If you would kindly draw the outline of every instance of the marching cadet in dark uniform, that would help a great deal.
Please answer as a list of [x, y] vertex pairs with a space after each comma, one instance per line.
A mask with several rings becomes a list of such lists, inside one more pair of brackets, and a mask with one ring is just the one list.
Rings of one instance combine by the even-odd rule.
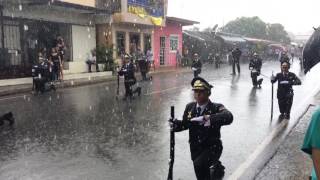
[[235, 67], [237, 65], [238, 74], [240, 74], [240, 58], [242, 54], [242, 51], [238, 48], [234, 48], [236, 49], [232, 50], [232, 55], [233, 59], [232, 64], [232, 75], [235, 75], [236, 74]]
[[192, 63], [192, 66], [191, 67], [194, 73], [194, 77], [198, 77], [198, 76], [201, 72], [202, 64], [199, 58], [199, 56], [196, 52], [194, 55], [194, 59]]
[[126, 100], [128, 96], [131, 100], [133, 96], [133, 94], [137, 93], [139, 97], [141, 93], [141, 87], [138, 87], [134, 90], [132, 90], [132, 86], [136, 84], [135, 72], [135, 68], [133, 64], [130, 60], [130, 57], [127, 55], [125, 55], [124, 60], [125, 58], [125, 63], [124, 63], [119, 71], [118, 70], [119, 76], [124, 76], [125, 94], [124, 100]]
[[281, 72], [276, 74], [276, 76], [272, 76], [271, 79], [271, 83], [276, 83], [274, 82], [278, 81], [278, 86], [277, 95], [280, 113], [279, 119], [290, 119], [290, 114], [294, 95], [292, 85], [301, 85], [301, 81], [300, 80], [294, 73], [290, 72], [289, 73], [290, 63], [285, 61], [281, 63]]
[[260, 75], [261, 71], [262, 64], [262, 60], [257, 53], [254, 53], [253, 57], [250, 61], [249, 66], [250, 71], [251, 69], [251, 73], [252, 83], [254, 87], [261, 87], [261, 84], [263, 80], [261, 77], [258, 81], [257, 77]]
[[290, 59], [286, 51], [284, 51], [281, 53], [280, 62], [280, 63], [285, 62], [290, 62]]
[[212, 86], [200, 76], [192, 80], [191, 85], [192, 85], [196, 102], [192, 102], [187, 105], [184, 112], [182, 120], [173, 120], [171, 124], [170, 124], [173, 131], [178, 132], [189, 129], [189, 139], [191, 155], [193, 162], [195, 173], [198, 180], [219, 180], [223, 178], [224, 174], [224, 167], [219, 160], [223, 149], [221, 138], [220, 130], [222, 126], [231, 124], [233, 120], [233, 115], [221, 104], [211, 102], [209, 98]]

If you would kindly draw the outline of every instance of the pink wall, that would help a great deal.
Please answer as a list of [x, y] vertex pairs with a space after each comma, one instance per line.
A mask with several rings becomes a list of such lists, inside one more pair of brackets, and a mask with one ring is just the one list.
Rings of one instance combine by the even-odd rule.
[[167, 22], [166, 27], [158, 28], [160, 27], [155, 28], [154, 33], [154, 42], [153, 46], [154, 48], [153, 57], [155, 62], [155, 66], [158, 67], [160, 66], [160, 37], [165, 37], [166, 39], [165, 44], [166, 42], [165, 53], [165, 62], [164, 66], [176, 66], [176, 52], [174, 51], [170, 51], [170, 35], [177, 35], [178, 37], [178, 42], [179, 40], [178, 47], [179, 52], [181, 55], [182, 49], [182, 27], [177, 23], [173, 23]]

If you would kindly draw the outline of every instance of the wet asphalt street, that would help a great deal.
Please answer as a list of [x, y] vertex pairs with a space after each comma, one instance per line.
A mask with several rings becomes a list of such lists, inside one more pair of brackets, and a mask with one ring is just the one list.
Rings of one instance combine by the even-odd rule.
[[[161, 180], [166, 179], [168, 169], [169, 147], [169, 131], [167, 120], [170, 115], [170, 106], [175, 105], [176, 117], [181, 118], [185, 105], [192, 100], [192, 93], [190, 83], [193, 76], [192, 72], [184, 73], [166, 73], [154, 75], [153, 81], [140, 83], [143, 90], [142, 96], [130, 102], [115, 99], [117, 83], [113, 82], [59, 90], [55, 93], [51, 92], [40, 96], [20, 95], [0, 98], [0, 112], [12, 111], [16, 117], [16, 124], [12, 127], [4, 126], [0, 128], [0, 179], [47, 180], [69, 179], [142, 180]], [[206, 65], [201, 75], [214, 85], [211, 101], [222, 103], [235, 115], [233, 125], [222, 127], [222, 137], [224, 148], [221, 160], [226, 167], [227, 176], [237, 169], [264, 139], [277, 124], [276, 120], [270, 123], [271, 86], [268, 77], [263, 77], [264, 81], [261, 89], [253, 89], [247, 65], [242, 65], [241, 75], [230, 76], [231, 67], [226, 65], [219, 69]], [[190, 156], [187, 131], [176, 134], [176, 155], [174, 167], [174, 179], [193, 180], [195, 179], [192, 163]], [[312, 85], [295, 87], [294, 107], [312, 90]], [[261, 72], [269, 77], [273, 71], [279, 72], [279, 62], [265, 62]], [[293, 72], [305, 79], [297, 63], [292, 68]], [[278, 106], [275, 98], [275, 119], [278, 115]], [[121, 82], [121, 94], [124, 88]]]

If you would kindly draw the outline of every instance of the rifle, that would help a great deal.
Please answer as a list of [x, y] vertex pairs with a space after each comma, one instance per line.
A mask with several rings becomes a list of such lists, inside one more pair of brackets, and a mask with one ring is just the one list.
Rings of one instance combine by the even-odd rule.
[[[171, 129], [170, 132], [170, 153], [169, 166], [169, 170], [167, 180], [173, 180], [173, 169], [175, 149], [174, 150], [175, 146], [175, 134], [173, 129]], [[171, 106], [171, 119], [173, 122], [174, 118], [174, 106]]]

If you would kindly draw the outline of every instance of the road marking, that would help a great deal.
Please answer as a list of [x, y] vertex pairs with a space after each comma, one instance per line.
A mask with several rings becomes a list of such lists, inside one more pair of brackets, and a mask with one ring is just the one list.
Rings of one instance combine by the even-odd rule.
[[162, 90], [158, 91], [154, 91], [149, 93], [144, 94], [145, 96], [154, 94], [158, 94], [168, 91], [180, 88], [183, 88], [185, 86], [177, 86], [179, 87], [175, 87]]
[[4, 98], [0, 98], [0, 101], [7, 100], [15, 99], [22, 98], [23, 98], [27, 95], [20, 95], [22, 96], [17, 96]]

